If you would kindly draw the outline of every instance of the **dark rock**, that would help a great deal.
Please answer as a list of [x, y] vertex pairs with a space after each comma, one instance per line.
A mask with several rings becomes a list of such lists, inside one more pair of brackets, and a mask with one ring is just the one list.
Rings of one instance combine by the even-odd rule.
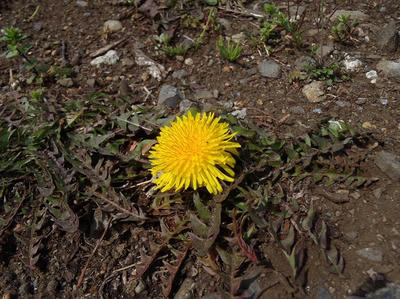
[[73, 80], [70, 78], [62, 78], [57, 81], [58, 84], [64, 87], [72, 87], [74, 84]]
[[190, 100], [185, 99], [183, 100], [179, 103], [179, 110], [182, 112], [187, 112], [190, 108], [195, 107], [197, 107], [195, 102], [190, 101]]
[[79, 54], [77, 53], [72, 57], [70, 62], [71, 66], [75, 66], [80, 64], [81, 60], [81, 58]]
[[296, 59], [295, 63], [295, 67], [296, 69], [301, 71], [305, 70], [309, 67], [312, 67], [316, 65], [316, 61], [312, 58], [308, 56], [300, 56], [300, 57]]
[[400, 181], [400, 161], [399, 157], [391, 153], [384, 151], [378, 152], [375, 158], [375, 163], [380, 169], [383, 172], [394, 181]]
[[376, 39], [376, 43], [377, 47], [381, 50], [384, 50], [390, 52], [395, 52], [397, 49], [399, 45], [399, 35], [396, 24], [394, 21], [392, 21], [384, 26], [382, 29], [377, 32]]
[[333, 299], [332, 295], [325, 289], [321, 287], [319, 287], [317, 291], [316, 298], [317, 299]]
[[119, 87], [119, 95], [125, 97], [126, 97], [132, 94], [132, 90], [129, 85], [127, 81], [123, 79], [124, 80], [121, 80]]
[[373, 292], [374, 293], [369, 293], [364, 296], [360, 297], [361, 296], [349, 296], [348, 299], [360, 299], [364, 298], [381, 299], [396, 299], [400, 298], [400, 286], [399, 284], [389, 283], [383, 288], [381, 288]]
[[168, 106], [174, 109], [176, 108], [183, 99], [183, 97], [180, 91], [175, 87], [171, 85], [165, 84], [164, 84], [161, 88], [158, 99], [158, 105], [161, 106]]
[[173, 72], [172, 77], [176, 79], [182, 79], [188, 76], [188, 74], [186, 70], [182, 69], [178, 70], [177, 70]]
[[193, 96], [195, 100], [205, 99], [209, 99], [214, 97], [212, 93], [208, 90], [204, 89], [200, 89], [195, 91]]

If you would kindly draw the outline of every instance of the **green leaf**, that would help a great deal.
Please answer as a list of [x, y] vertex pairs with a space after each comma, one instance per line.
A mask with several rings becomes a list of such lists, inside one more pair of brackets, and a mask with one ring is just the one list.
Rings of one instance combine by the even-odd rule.
[[205, 0], [205, 3], [208, 5], [214, 6], [218, 4], [218, 1], [216, 0]]
[[207, 209], [203, 203], [202, 203], [199, 195], [196, 191], [193, 195], [193, 198], [196, 209], [200, 217], [203, 221], [209, 221], [211, 218], [211, 214]]

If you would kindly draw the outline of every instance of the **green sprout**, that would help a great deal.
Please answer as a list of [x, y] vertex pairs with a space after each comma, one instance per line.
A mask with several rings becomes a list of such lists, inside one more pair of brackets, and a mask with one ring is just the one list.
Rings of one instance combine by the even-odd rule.
[[217, 41], [217, 46], [222, 57], [223, 57], [228, 60], [228, 61], [233, 62], [239, 59], [241, 55], [243, 48], [241, 47], [239, 42], [237, 42], [235, 47], [231, 42], [231, 38], [227, 40], [227, 45], [225, 46], [222, 35]]
[[351, 20], [349, 14], [340, 14], [338, 17], [338, 23], [336, 26], [332, 26], [331, 32], [336, 41], [344, 42], [349, 39], [350, 39], [352, 34], [353, 34], [356, 22], [355, 20]]
[[20, 55], [22, 56], [26, 54], [32, 46], [24, 44], [26, 45], [19, 46], [19, 43], [23, 40], [27, 38], [27, 36], [22, 34], [20, 30], [12, 26], [6, 28], [2, 29], [3, 35], [0, 39], [0, 41], [5, 41], [7, 44], [8, 52], [6, 56], [6, 58], [12, 58]]
[[157, 55], [161, 54], [157, 51], [159, 51], [170, 57], [177, 55], [183, 55], [188, 51], [189, 47], [182, 44], [178, 44], [174, 46], [170, 45], [171, 38], [166, 34], [163, 33], [161, 34], [155, 38], [155, 46], [157, 49], [156, 55]]

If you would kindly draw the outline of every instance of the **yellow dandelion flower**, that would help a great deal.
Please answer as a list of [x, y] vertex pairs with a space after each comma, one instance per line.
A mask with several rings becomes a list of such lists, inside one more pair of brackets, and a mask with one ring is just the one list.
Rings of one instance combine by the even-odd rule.
[[220, 117], [214, 119], [214, 114], [203, 114], [197, 113], [194, 117], [189, 110], [188, 115], [181, 117], [177, 117], [177, 120], [170, 125], [162, 128], [160, 134], [157, 138], [158, 143], [153, 146], [149, 156], [152, 167], [150, 170], [154, 179], [153, 181], [162, 192], [172, 189], [177, 191], [191, 187], [195, 190], [199, 187], [205, 186], [210, 193], [215, 194], [222, 192], [222, 187], [218, 179], [233, 182], [234, 173], [233, 168], [236, 162], [233, 155], [238, 155], [239, 144], [230, 140], [236, 135], [230, 133], [227, 123], [220, 122]]

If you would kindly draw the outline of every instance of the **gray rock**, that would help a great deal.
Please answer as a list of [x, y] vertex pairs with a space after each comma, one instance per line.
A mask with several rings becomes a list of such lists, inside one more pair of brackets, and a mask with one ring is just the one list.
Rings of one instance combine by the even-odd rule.
[[291, 5], [289, 9], [291, 18], [291, 22], [300, 20], [306, 9], [306, 7], [304, 6]]
[[119, 57], [116, 51], [114, 50], [109, 50], [106, 54], [95, 58], [89, 63], [93, 66], [98, 66], [102, 64], [112, 65], [116, 63], [119, 59]]
[[313, 82], [309, 84], [304, 86], [302, 90], [303, 93], [308, 100], [310, 102], [315, 103], [323, 101], [326, 97], [324, 94], [324, 83], [320, 81], [313, 81]]
[[223, 299], [224, 297], [219, 293], [218, 292], [214, 292], [214, 293], [207, 294], [200, 298], [203, 299]]
[[183, 100], [183, 97], [180, 91], [175, 87], [171, 85], [165, 84], [161, 86], [161, 88], [158, 99], [158, 106], [168, 106], [174, 109], [178, 107], [179, 103]]
[[376, 155], [375, 159], [375, 163], [380, 169], [383, 172], [394, 181], [400, 181], [400, 161], [399, 157], [391, 153], [385, 151], [381, 151]]
[[335, 102], [336, 104], [337, 105], [342, 108], [346, 107], [350, 107], [351, 106], [350, 102], [346, 101], [339, 100]]
[[87, 80], [87, 85], [92, 88], [95, 86], [96, 82], [96, 80], [92, 78]]
[[134, 65], [134, 61], [132, 59], [128, 58], [125, 58], [121, 59], [121, 62], [122, 66], [129, 67], [133, 66]]
[[76, 5], [83, 8], [88, 6], [88, 2], [87, 1], [83, 1], [80, 0], [76, 1]]
[[195, 91], [193, 96], [195, 100], [206, 99], [214, 98], [213, 94], [208, 90], [204, 89], [200, 89]]
[[355, 103], [359, 105], [362, 105], [366, 103], [367, 101], [367, 99], [365, 98], [358, 98]]
[[333, 44], [329, 44], [327, 45], [323, 45], [317, 49], [316, 54], [319, 56], [317, 57], [323, 58], [327, 56], [333, 52], [334, 48]]
[[241, 41], [245, 40], [246, 36], [243, 32], [240, 32], [240, 33], [232, 35], [232, 40], [236, 45], [236, 43], [240, 43]]
[[399, 284], [389, 283], [383, 288], [379, 289], [372, 293], [366, 294], [365, 297], [355, 296], [349, 296], [348, 299], [362, 299], [366, 298], [379, 299], [396, 299], [400, 298], [400, 286]]
[[230, 31], [231, 29], [231, 22], [228, 20], [224, 18], [216, 18], [217, 25], [218, 24], [220, 24], [226, 31]]
[[376, 39], [376, 43], [377, 47], [381, 50], [384, 50], [390, 52], [395, 52], [397, 49], [399, 45], [399, 35], [396, 24], [394, 21], [392, 21], [384, 26], [382, 29], [377, 32]]
[[359, 234], [357, 233], [359, 232], [353, 231], [345, 233], [345, 236], [350, 239], [353, 240], [357, 238]]
[[393, 78], [399, 80], [400, 80], [400, 62], [390, 61], [385, 60], [383, 59], [378, 63], [376, 67], [378, 71], [380, 71], [385, 74], [388, 78]]
[[351, 20], [365, 21], [369, 19], [369, 16], [366, 14], [360, 11], [341, 10], [336, 10], [332, 16], [331, 17], [331, 21], [337, 21], [339, 16], [342, 15], [349, 15]]
[[268, 78], [276, 78], [280, 77], [281, 71], [279, 64], [272, 60], [263, 60], [258, 66], [258, 70], [261, 75]]
[[320, 286], [317, 290], [316, 299], [333, 299], [332, 295], [325, 289], [321, 287]]
[[81, 62], [81, 57], [79, 53], [75, 53], [71, 59], [70, 63], [72, 67], [73, 66], [76, 66], [80, 64]]
[[253, 67], [251, 68], [246, 70], [246, 73], [251, 76], [252, 75], [253, 75], [257, 74], [258, 70], [257, 67]]
[[105, 22], [103, 27], [105, 31], [114, 32], [116, 32], [122, 29], [122, 23], [120, 21], [116, 20], [109, 20]]
[[289, 110], [292, 114], [297, 114], [301, 115], [305, 114], [305, 111], [303, 107], [299, 106], [292, 106], [294, 107], [290, 107]]
[[34, 23], [33, 28], [35, 31], [40, 31], [41, 30], [43, 26], [42, 27], [42, 23], [38, 22], [36, 23]]
[[60, 79], [56, 82], [60, 85], [66, 87], [72, 87], [74, 84], [73, 80], [70, 78], [63, 78], [61, 79]]
[[193, 102], [189, 100], [186, 99], [182, 100], [179, 104], [179, 111], [182, 112], [187, 112], [190, 108], [197, 107], [196, 103]]
[[172, 77], [176, 79], [182, 79], [188, 76], [188, 74], [186, 70], [182, 69], [178, 70], [177, 70], [173, 72]]
[[123, 81], [122, 79], [119, 86], [119, 90], [118, 92], [120, 96], [126, 97], [132, 94], [132, 90], [129, 85], [127, 81], [123, 79]]
[[316, 61], [312, 58], [308, 56], [300, 56], [300, 57], [296, 59], [295, 63], [295, 67], [296, 69], [301, 71], [305, 70], [310, 67], [312, 67], [316, 65]]
[[228, 109], [232, 109], [234, 106], [234, 102], [230, 100], [228, 101], [219, 102], [219, 103], [223, 108]]
[[174, 299], [190, 299], [194, 298], [193, 293], [193, 287], [195, 286], [195, 282], [190, 278], [185, 278], [176, 294], [175, 293]]
[[367, 259], [374, 262], [382, 262], [383, 258], [383, 253], [379, 250], [371, 248], [365, 248], [363, 249], [357, 250], [356, 252], [359, 256]]

